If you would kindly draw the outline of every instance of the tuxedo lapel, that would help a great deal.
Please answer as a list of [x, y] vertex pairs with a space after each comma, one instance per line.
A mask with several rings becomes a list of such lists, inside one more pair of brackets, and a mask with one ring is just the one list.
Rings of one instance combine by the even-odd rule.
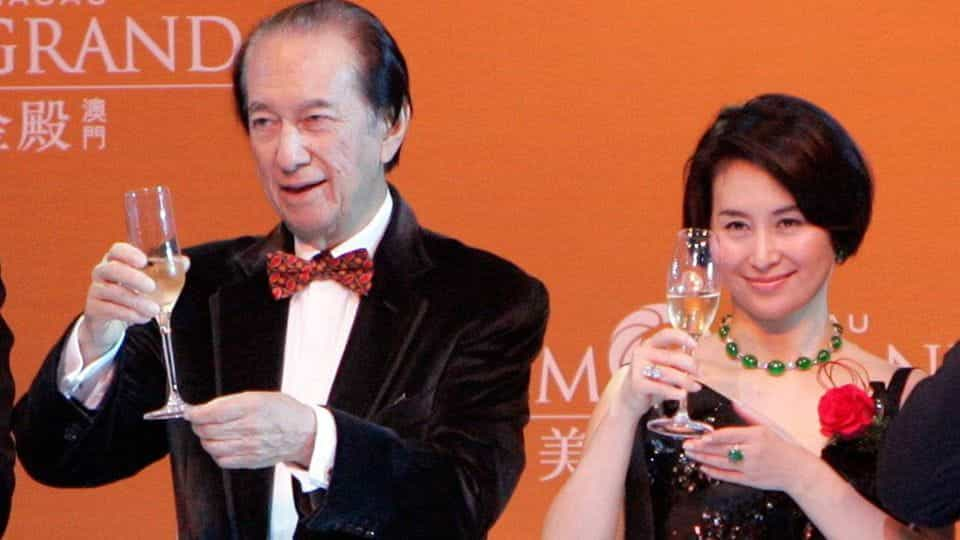
[[369, 417], [372, 412], [383, 405], [382, 401], [389, 393], [389, 383], [402, 360], [407, 341], [414, 333], [427, 308], [427, 302], [416, 294], [378, 295], [372, 294], [361, 301], [328, 401], [331, 406], [359, 417]]
[[413, 213], [396, 191], [391, 187], [394, 209], [388, 226], [374, 256], [374, 270], [373, 285], [369, 294], [362, 298], [331, 391], [329, 405], [362, 418], [368, 418], [374, 411], [385, 406], [397, 373], [404, 363], [404, 354], [430, 304], [416, 285], [419, 279], [432, 266], [422, 245], [422, 234]]
[[289, 299], [276, 301], [270, 295], [265, 271], [261, 271], [241, 282], [224, 287], [211, 298], [211, 314], [213, 318], [215, 367], [218, 396], [250, 390], [279, 390], [282, 372], [282, 364]]
[[[289, 300], [275, 301], [270, 294], [264, 262], [265, 252], [281, 248], [287, 243], [283, 229], [277, 229], [271, 235], [238, 255], [234, 261], [238, 279], [223, 286], [210, 300], [213, 335], [214, 359], [217, 395], [227, 395], [245, 391], [275, 391], [280, 389], [284, 346]], [[228, 513], [236, 537], [265, 538], [268, 533], [272, 491], [273, 467], [253, 470], [237, 469], [223, 471]]]

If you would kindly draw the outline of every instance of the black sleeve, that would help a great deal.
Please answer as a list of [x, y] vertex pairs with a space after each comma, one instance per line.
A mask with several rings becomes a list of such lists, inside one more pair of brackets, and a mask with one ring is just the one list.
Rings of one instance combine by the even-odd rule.
[[21, 466], [38, 482], [57, 487], [86, 487], [102, 485], [132, 475], [165, 455], [167, 450], [166, 423], [145, 421], [141, 414], [155, 404], [162, 403], [163, 379], [156, 324], [128, 327], [124, 343], [117, 355], [114, 380], [99, 410], [91, 411], [60, 394], [57, 382], [59, 361], [70, 327], [48, 355], [30, 387], [13, 409], [12, 426], [20, 453]]
[[[15, 389], [9, 363], [9, 356], [13, 341], [13, 333], [4, 320], [0, 315], [0, 537], [6, 528], [10, 512], [12, 495], [15, 483], [13, 470], [15, 459], [15, 450], [10, 428], [12, 403]], [[2, 281], [0, 281], [0, 307], [2, 307], [5, 291]]]
[[880, 498], [884, 506], [896, 516], [906, 521], [929, 527], [940, 527], [950, 525], [960, 517], [960, 422], [957, 415], [960, 408], [960, 342], [946, 354], [943, 365], [934, 375], [923, 380], [914, 389], [899, 414], [891, 421], [880, 457], [878, 469], [878, 486]]

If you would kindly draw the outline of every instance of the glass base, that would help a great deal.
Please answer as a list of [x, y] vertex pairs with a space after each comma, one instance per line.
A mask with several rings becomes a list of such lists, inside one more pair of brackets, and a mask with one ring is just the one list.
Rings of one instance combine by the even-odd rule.
[[185, 410], [185, 404], [182, 400], [176, 399], [171, 399], [164, 407], [145, 413], [143, 417], [146, 420], [165, 420], [182, 418]]
[[713, 427], [706, 423], [687, 419], [685, 420], [674, 417], [672, 418], [661, 418], [650, 420], [647, 424], [647, 429], [660, 435], [672, 438], [679, 439], [697, 438], [714, 431]]

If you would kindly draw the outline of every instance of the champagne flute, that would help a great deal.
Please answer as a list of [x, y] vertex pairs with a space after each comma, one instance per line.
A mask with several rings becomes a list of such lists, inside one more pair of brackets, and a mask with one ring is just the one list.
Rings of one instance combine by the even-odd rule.
[[[714, 319], [719, 305], [720, 289], [716, 268], [710, 250], [711, 236], [709, 230], [692, 228], [679, 230], [676, 239], [673, 256], [668, 271], [666, 289], [668, 317], [672, 326], [687, 332], [696, 340], [707, 331]], [[652, 431], [665, 436], [682, 439], [698, 437], [713, 431], [713, 427], [705, 422], [691, 420], [687, 409], [687, 396], [679, 401], [679, 408], [673, 417], [653, 419], [646, 426]], [[684, 347], [685, 353], [693, 352]]]
[[125, 192], [124, 199], [126, 222], [129, 242], [143, 251], [147, 256], [148, 262], [143, 271], [155, 281], [156, 287], [153, 292], [144, 294], [159, 304], [160, 310], [155, 318], [160, 329], [168, 392], [166, 404], [162, 408], [143, 414], [146, 420], [160, 420], [182, 418], [185, 404], [178, 391], [170, 321], [173, 309], [184, 285], [188, 263], [187, 258], [181, 255], [178, 243], [170, 190], [163, 185]]

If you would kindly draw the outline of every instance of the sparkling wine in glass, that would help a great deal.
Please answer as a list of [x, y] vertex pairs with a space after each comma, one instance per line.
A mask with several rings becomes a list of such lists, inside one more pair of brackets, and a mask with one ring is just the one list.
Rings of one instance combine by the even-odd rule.
[[143, 271], [156, 282], [155, 291], [145, 294], [160, 305], [160, 310], [155, 318], [160, 329], [168, 392], [166, 404], [159, 409], [145, 413], [144, 418], [148, 420], [160, 420], [182, 418], [185, 404], [178, 391], [170, 321], [173, 309], [184, 285], [188, 263], [187, 258], [181, 255], [177, 238], [171, 195], [170, 190], [162, 185], [125, 192], [124, 199], [126, 222], [129, 242], [147, 254], [148, 262]]
[[[686, 331], [696, 340], [708, 330], [714, 319], [719, 305], [720, 289], [715, 265], [710, 250], [710, 232], [705, 229], [687, 228], [678, 232], [673, 255], [668, 271], [666, 289], [668, 318], [673, 327]], [[659, 434], [674, 438], [689, 438], [698, 437], [713, 431], [713, 427], [705, 422], [691, 420], [687, 410], [687, 400], [685, 396], [679, 403], [678, 409], [673, 417], [650, 420], [647, 425], [648, 429]]]

